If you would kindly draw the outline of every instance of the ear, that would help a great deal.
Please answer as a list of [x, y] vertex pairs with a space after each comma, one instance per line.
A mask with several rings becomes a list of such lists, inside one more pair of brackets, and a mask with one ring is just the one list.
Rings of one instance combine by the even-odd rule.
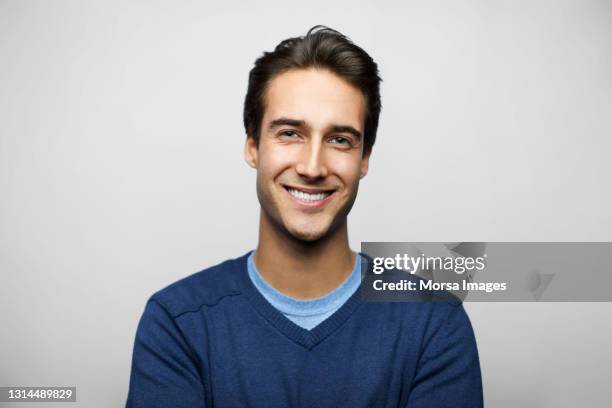
[[371, 153], [372, 149], [371, 148], [366, 152], [364, 152], [361, 160], [360, 167], [360, 178], [362, 178], [366, 176], [368, 172], [369, 166], [369, 160]]
[[249, 166], [253, 168], [257, 168], [258, 158], [258, 153], [257, 144], [255, 140], [251, 136], [247, 136], [245, 143], [244, 150], [244, 157], [246, 162]]

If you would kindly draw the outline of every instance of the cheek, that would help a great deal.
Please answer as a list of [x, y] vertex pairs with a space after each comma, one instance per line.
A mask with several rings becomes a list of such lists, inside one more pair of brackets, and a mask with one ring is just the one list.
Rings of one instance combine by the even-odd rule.
[[330, 159], [330, 165], [332, 166], [332, 170], [335, 174], [339, 175], [346, 184], [349, 185], [355, 184], [359, 179], [360, 173], [361, 171], [360, 162], [354, 158], [350, 157], [338, 157]]
[[264, 146], [259, 153], [259, 175], [262, 180], [267, 182], [272, 181], [279, 175], [287, 169], [290, 168], [293, 158], [290, 149], [283, 149], [277, 146]]

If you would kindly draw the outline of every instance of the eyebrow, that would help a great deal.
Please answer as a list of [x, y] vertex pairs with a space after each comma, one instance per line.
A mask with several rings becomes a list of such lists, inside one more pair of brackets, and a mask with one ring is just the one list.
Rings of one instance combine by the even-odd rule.
[[[293, 119], [289, 118], [279, 118], [270, 122], [269, 129], [273, 129], [277, 127], [284, 126], [291, 126], [301, 128], [309, 128], [309, 127], [304, 120]], [[360, 140], [362, 138], [362, 134], [355, 128], [349, 125], [340, 125], [336, 124], [329, 127], [329, 129], [335, 132], [347, 133], [351, 134]]]

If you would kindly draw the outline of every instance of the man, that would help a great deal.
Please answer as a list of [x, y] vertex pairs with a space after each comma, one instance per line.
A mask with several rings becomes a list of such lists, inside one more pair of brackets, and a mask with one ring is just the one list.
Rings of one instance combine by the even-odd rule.
[[261, 206], [258, 244], [256, 250], [189, 276], [154, 294], [148, 301], [136, 335], [127, 407], [482, 407], [482, 390], [477, 350], [470, 322], [460, 302], [367, 303], [359, 297], [362, 255], [352, 251], [348, 245], [347, 216], [355, 200], [360, 179], [366, 175], [378, 124], [380, 104], [378, 67], [369, 55], [339, 32], [316, 25], [303, 37], [287, 39], [258, 59], [250, 73], [243, 120], [247, 134], [244, 153], [246, 162], [257, 171], [257, 193]]

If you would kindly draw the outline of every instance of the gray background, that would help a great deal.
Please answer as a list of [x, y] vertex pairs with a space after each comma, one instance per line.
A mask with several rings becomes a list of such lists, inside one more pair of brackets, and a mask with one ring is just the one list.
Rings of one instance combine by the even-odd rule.
[[[325, 24], [345, 32], [378, 60], [383, 78], [383, 114], [371, 165], [350, 219], [351, 246], [358, 249], [361, 241], [612, 241], [611, 149], [612, 113], [612, 3], [608, 1], [560, 1], [284, 2], [108, 1], [1, 1], [0, 7], [0, 385], [76, 385], [78, 403], [69, 406], [102, 407], [121, 406], [126, 398], [134, 333], [147, 297], [163, 286], [221, 260], [242, 254], [256, 245], [258, 212], [253, 171], [243, 161], [242, 105], [248, 71], [256, 57], [285, 37], [303, 34], [313, 24]], [[467, 304], [479, 345], [487, 406], [496, 407], [605, 407], [612, 397], [609, 381], [612, 374], [612, 303]]]

